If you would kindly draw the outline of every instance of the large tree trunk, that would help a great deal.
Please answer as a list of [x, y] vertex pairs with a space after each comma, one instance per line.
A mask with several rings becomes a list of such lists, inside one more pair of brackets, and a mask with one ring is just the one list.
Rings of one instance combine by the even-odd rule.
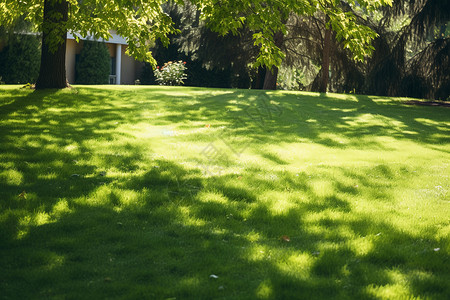
[[265, 90], [276, 90], [276, 86], [278, 73], [278, 67], [274, 66], [273, 66], [271, 70], [270, 69], [266, 69], [266, 71], [263, 88]]
[[[322, 93], [326, 93], [329, 79], [329, 71], [330, 59], [331, 37], [331, 28], [326, 28], [325, 30], [325, 34], [323, 44], [322, 68], [322, 70], [321, 68], [322, 74], [319, 91]], [[328, 23], [330, 19], [327, 15], [326, 19], [326, 23]]]
[[256, 78], [252, 83], [252, 89], [263, 89], [263, 86], [266, 72], [266, 68], [259, 66]]
[[68, 18], [68, 2], [64, 0], [44, 0], [44, 7], [43, 26], [42, 47], [41, 62], [39, 75], [36, 84], [36, 89], [40, 89], [55, 88], [59, 89], [67, 87], [66, 72], [65, 67], [66, 45], [67, 31], [65, 28], [65, 24], [61, 24], [62, 22], [66, 22]]
[[[266, 72], [263, 87], [263, 89], [268, 90], [275, 90], [276, 88], [277, 79], [278, 73], [278, 68], [279, 67], [273, 66], [271, 70], [270, 70], [266, 68]], [[277, 32], [274, 36], [274, 41], [276, 46], [280, 48], [282, 47], [283, 43], [284, 36], [282, 32]]]

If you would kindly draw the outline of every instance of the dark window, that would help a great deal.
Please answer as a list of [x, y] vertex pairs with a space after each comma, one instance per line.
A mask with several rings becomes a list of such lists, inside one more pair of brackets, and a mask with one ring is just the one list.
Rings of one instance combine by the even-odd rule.
[[111, 57], [110, 70], [110, 75], [116, 75], [116, 59], [115, 57]]
[[[80, 58], [80, 54], [76, 54], [75, 57], [75, 66], [78, 66], [79, 58]], [[78, 73], [76, 69], [75, 72], [75, 77], [74, 79], [76, 83], [77, 81]]]

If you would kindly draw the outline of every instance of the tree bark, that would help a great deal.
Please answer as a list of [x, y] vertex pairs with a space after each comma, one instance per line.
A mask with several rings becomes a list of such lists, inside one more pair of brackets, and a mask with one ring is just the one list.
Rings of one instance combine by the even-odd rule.
[[278, 73], [278, 67], [274, 66], [273, 66], [271, 70], [267, 68], [266, 69], [266, 73], [264, 81], [263, 89], [266, 90], [276, 90], [276, 86]]
[[252, 89], [263, 89], [263, 86], [266, 72], [266, 68], [259, 66], [258, 69], [256, 78], [252, 83]]
[[55, 88], [59, 89], [67, 87], [68, 85], [66, 78], [65, 62], [66, 52], [66, 45], [67, 31], [64, 24], [68, 19], [68, 2], [64, 0], [44, 0], [44, 6], [41, 59], [40, 71], [36, 84], [36, 89], [40, 89]]
[[[331, 43], [331, 28], [325, 28], [325, 34], [323, 44], [322, 68], [322, 73], [319, 92], [323, 93], [327, 93], [327, 90], [329, 78], [330, 53]], [[330, 17], [326, 16], [326, 24], [330, 21]]]
[[[267, 67], [263, 86], [264, 91], [265, 90], [276, 90], [276, 86], [278, 73], [278, 67], [275, 66], [274, 65], [270, 71]], [[283, 43], [284, 36], [282, 32], [277, 32], [274, 36], [274, 41], [276, 46], [280, 48], [282, 47]]]

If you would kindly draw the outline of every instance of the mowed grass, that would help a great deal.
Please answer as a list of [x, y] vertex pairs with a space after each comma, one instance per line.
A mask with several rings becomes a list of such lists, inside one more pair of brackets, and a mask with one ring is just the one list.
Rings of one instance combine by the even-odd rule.
[[81, 86], [60, 91], [31, 91], [12, 86], [0, 86], [0, 299], [368, 299], [448, 299], [450, 292], [450, 204], [449, 200], [450, 148], [450, 109], [443, 107], [407, 106], [399, 99], [350, 95], [210, 89], [179, 87], [93, 87]]

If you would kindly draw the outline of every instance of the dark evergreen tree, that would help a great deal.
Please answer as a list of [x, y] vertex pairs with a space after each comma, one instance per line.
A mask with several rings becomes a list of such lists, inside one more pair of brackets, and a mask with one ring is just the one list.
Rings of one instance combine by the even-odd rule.
[[[377, 25], [377, 30], [379, 34], [378, 45], [374, 59], [370, 62], [366, 84], [366, 92], [373, 94], [395, 96], [408, 96], [420, 98], [445, 99], [449, 96], [448, 90], [450, 85], [449, 58], [450, 53], [449, 49], [450, 37], [445, 31], [450, 21], [450, 1], [434, 0], [403, 0], [394, 2], [393, 8], [385, 10], [384, 16]], [[396, 32], [389, 32], [389, 29], [396, 20], [403, 17], [411, 21]]]
[[102, 42], [93, 41], [85, 40], [83, 46], [83, 47], [76, 65], [76, 82], [79, 84], [109, 84], [110, 64], [110, 55], [107, 46]]
[[140, 83], [146, 85], [153, 85], [158, 84], [155, 79], [153, 70], [152, 66], [148, 63], [145, 63], [142, 69], [139, 79]]
[[423, 50], [408, 61], [407, 65], [408, 73], [403, 78], [401, 87], [402, 89], [402, 94], [413, 97], [420, 98], [432, 98], [446, 100], [450, 97], [450, 38], [439, 38], [431, 43]]
[[[395, 96], [409, 96], [421, 98], [429, 98], [444, 99], [448, 98], [449, 76], [449, 27], [450, 1], [428, 0], [401, 0], [394, 2], [393, 8], [385, 7], [381, 15], [368, 12], [356, 6], [350, 6], [344, 1], [340, 2], [345, 11], [351, 11], [356, 17], [359, 23], [369, 27], [377, 33], [379, 37], [372, 42], [375, 50], [372, 56], [363, 62], [353, 61], [351, 53], [336, 42], [333, 33], [331, 37], [330, 52], [330, 70], [331, 74], [328, 85], [329, 90], [336, 92], [351, 92]], [[285, 40], [286, 64], [302, 68], [310, 75], [316, 74], [314, 80], [308, 88], [315, 91], [323, 90], [324, 82], [322, 69], [315, 71], [323, 62], [323, 52], [325, 37], [325, 17], [319, 13], [312, 16], [291, 16], [288, 22], [289, 33]]]
[[[187, 78], [184, 84], [188, 86], [250, 88], [252, 71], [250, 65], [251, 60], [256, 56], [257, 49], [253, 44], [251, 34], [244, 29], [237, 35], [231, 35], [221, 36], [207, 28], [204, 22], [200, 20], [200, 14], [196, 7], [187, 1], [183, 6], [170, 1], [164, 7], [165, 11], [172, 19], [181, 32], [170, 36], [171, 43], [166, 47], [158, 41], [152, 51], [153, 55], [160, 65], [168, 61], [186, 61], [187, 71]], [[150, 65], [145, 65], [140, 80], [142, 84], [154, 84], [153, 72]]]
[[10, 84], [15, 84], [34, 83], [38, 77], [40, 62], [40, 43], [38, 37], [34, 35], [24, 34], [16, 34], [9, 37], [7, 46], [3, 48], [2, 52], [0, 52], [0, 76], [5, 83]]
[[[285, 40], [283, 49], [287, 55], [283, 66], [294, 67], [301, 70], [305, 77], [305, 81], [309, 84], [305, 88], [308, 90], [324, 92], [328, 91], [337, 92], [362, 92], [364, 80], [364, 64], [353, 59], [354, 55], [340, 43], [338, 42], [336, 37], [337, 33], [326, 26], [329, 19], [322, 13], [318, 12], [310, 16], [303, 16], [291, 15], [287, 23], [287, 26], [289, 30]], [[368, 26], [364, 19], [360, 18], [357, 13], [352, 11], [356, 18], [356, 23]], [[340, 4], [343, 11], [349, 11], [352, 9], [342, 0]]]

